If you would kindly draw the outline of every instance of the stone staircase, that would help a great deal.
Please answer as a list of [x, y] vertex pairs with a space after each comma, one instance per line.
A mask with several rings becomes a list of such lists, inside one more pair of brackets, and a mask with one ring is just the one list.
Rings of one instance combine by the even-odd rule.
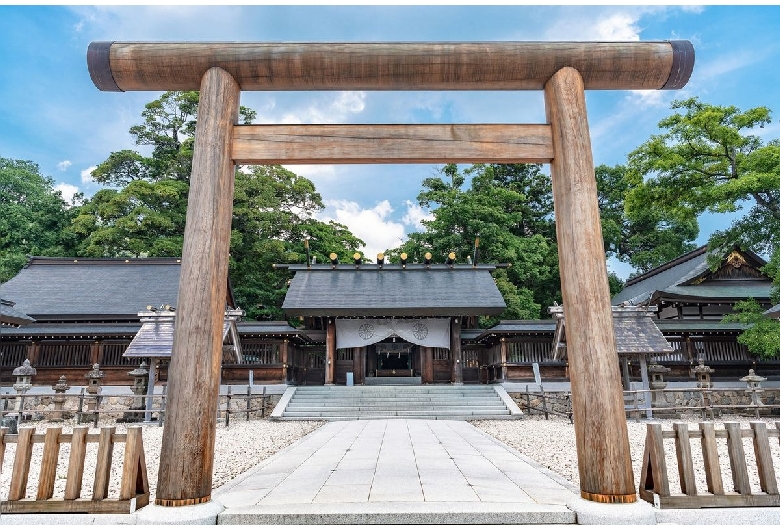
[[475, 419], [516, 419], [522, 416], [522, 412], [507, 394], [501, 386], [473, 385], [434, 385], [416, 386], [404, 385], [400, 386], [338, 386], [294, 387], [288, 388], [273, 413], [272, 418], [286, 420], [341, 420], [401, 418], [466, 420]]

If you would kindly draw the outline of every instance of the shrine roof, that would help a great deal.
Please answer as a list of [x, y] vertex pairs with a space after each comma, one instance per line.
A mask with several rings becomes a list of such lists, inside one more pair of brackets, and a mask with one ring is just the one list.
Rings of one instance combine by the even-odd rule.
[[[137, 320], [137, 313], [150, 305], [159, 306], [164, 304], [177, 305], [181, 264], [179, 258], [57, 258], [33, 257], [17, 275], [0, 286], [0, 297], [16, 301], [16, 309], [38, 320]], [[233, 300], [228, 288], [228, 299]]]
[[118, 337], [122, 336], [131, 337], [137, 333], [141, 326], [139, 322], [105, 323], [41, 323], [38, 322], [18, 328], [3, 329], [2, 333], [4, 337], [41, 339], [45, 338], [74, 338], [93, 339], [99, 337]]
[[0, 325], [7, 326], [12, 326], [14, 327], [29, 324], [36, 320], [15, 308], [15, 303], [11, 301], [3, 299], [0, 299]]
[[506, 305], [490, 273], [497, 266], [485, 265], [424, 265], [420, 264], [379, 266], [371, 264], [358, 266], [346, 264], [337, 265], [289, 266], [295, 273], [290, 285], [282, 308], [288, 316], [330, 316], [337, 317], [360, 316], [383, 316], [387, 317], [436, 316], [497, 315], [504, 311]]
[[711, 270], [707, 261], [707, 247], [703, 246], [627, 281], [623, 290], [612, 298], [612, 305], [623, 305], [656, 304], [660, 301], [692, 301], [700, 300], [706, 303], [731, 302], [751, 297], [761, 300], [768, 300], [771, 289], [771, 280], [759, 270], [767, 263], [759, 256], [749, 250], [734, 249], [724, 258], [716, 270]]
[[707, 270], [706, 251], [706, 246], [703, 246], [634, 278], [629, 279], [621, 292], [612, 298], [612, 304], [617, 305], [623, 303], [634, 305], [649, 301], [655, 292], [681, 283], [702, 273]]
[[766, 311], [767, 312], [763, 313], [771, 318], [780, 318], [780, 304], [778, 304]]

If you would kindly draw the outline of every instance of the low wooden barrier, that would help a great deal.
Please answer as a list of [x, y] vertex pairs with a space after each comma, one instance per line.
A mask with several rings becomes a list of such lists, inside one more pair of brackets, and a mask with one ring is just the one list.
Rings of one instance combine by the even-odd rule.
[[[0, 501], [0, 513], [130, 513], [148, 504], [150, 498], [141, 426], [128, 427], [127, 434], [115, 434], [115, 427], [102, 427], [99, 434], [88, 434], [89, 427], [75, 427], [72, 434], [63, 434], [60, 427], [48, 428], [45, 434], [36, 434], [34, 427], [19, 428], [19, 435], [9, 435], [6, 428], [0, 429], [0, 471], [4, 460], [6, 444], [17, 443], [8, 496], [8, 500]], [[125, 447], [119, 499], [108, 498], [114, 444], [123, 442]], [[97, 457], [92, 498], [81, 498], [87, 443], [97, 443]], [[70, 443], [70, 451], [64, 497], [53, 498], [60, 448], [60, 444]], [[36, 496], [27, 498], [27, 486], [34, 443], [43, 443], [43, 452]]]
[[[660, 423], [648, 423], [639, 490], [640, 497], [658, 508], [762, 507], [780, 507], [780, 497], [770, 449], [770, 438], [780, 439], [779, 423], [773, 428], [768, 428], [765, 422], [750, 422], [751, 429], [742, 429], [738, 422], [724, 422], [724, 430], [715, 430], [713, 422], [701, 422], [698, 430], [688, 430], [688, 424], [674, 423], [672, 431], [663, 431]], [[664, 449], [663, 439], [674, 439], [682, 494], [671, 494]], [[708, 493], [697, 493], [691, 442], [695, 437], [701, 440], [702, 458]], [[725, 492], [716, 442], [717, 438], [726, 439], [729, 459], [734, 488], [734, 492]], [[752, 438], [761, 492], [752, 492], [742, 438]]]

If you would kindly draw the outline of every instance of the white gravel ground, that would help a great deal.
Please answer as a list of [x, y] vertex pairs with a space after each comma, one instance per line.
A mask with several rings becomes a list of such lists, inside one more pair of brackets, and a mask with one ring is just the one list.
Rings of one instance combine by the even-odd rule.
[[[315, 421], [283, 421], [253, 420], [231, 422], [229, 429], [219, 424], [216, 431], [213, 488], [219, 487], [278, 451], [288, 446], [323, 424]], [[143, 440], [151, 497], [155, 496], [163, 427], [143, 426]], [[122, 470], [124, 443], [115, 444], [112, 462], [111, 482], [109, 488], [109, 498], [118, 498]], [[0, 474], [0, 497], [7, 500], [16, 444], [6, 446], [5, 457]], [[70, 444], [61, 444], [54, 497], [62, 497], [64, 493]], [[27, 498], [34, 497], [37, 487], [43, 444], [36, 443], [33, 450], [32, 463], [27, 488]], [[95, 444], [89, 444], [82, 487], [82, 496], [91, 496], [96, 456]], [[35, 425], [37, 433], [42, 434], [50, 424], [38, 422], [22, 424], [22, 427]], [[63, 425], [63, 433], [72, 432], [74, 424], [71, 420]], [[116, 433], [125, 433], [127, 424], [116, 424]], [[91, 427], [89, 433], [98, 433], [99, 429]], [[111, 422], [105, 426], [115, 425]]]
[[[214, 488], [219, 487], [278, 451], [288, 446], [323, 424], [324, 422], [252, 420], [232, 423], [228, 429], [219, 424], [217, 431], [213, 483]], [[473, 421], [473, 425], [560, 475], [577, 487], [579, 483], [574, 428], [566, 418], [554, 417], [545, 421], [542, 416], [527, 416], [519, 421]], [[151, 494], [154, 498], [163, 428], [155, 426], [143, 426], [143, 437]], [[630, 420], [627, 422], [635, 480], [639, 484], [646, 431], [646, 422]], [[109, 498], [118, 498], [124, 444], [117, 444], [114, 450]], [[5, 456], [0, 475], [0, 498], [7, 498], [14, 453], [16, 444], [9, 444], [5, 450]], [[680, 493], [674, 444], [674, 440], [665, 440], [665, 451], [672, 493]], [[69, 450], [69, 445], [61, 445], [54, 497], [62, 497], [64, 490]], [[717, 439], [724, 486], [728, 492], [734, 490], [725, 439]], [[35, 496], [43, 444], [35, 444], [27, 492], [28, 497]], [[753, 491], [760, 492], [752, 439], [743, 439]], [[95, 464], [95, 449], [87, 452], [82, 495], [91, 495]], [[780, 470], [780, 444], [776, 437], [769, 440], [776, 473]], [[703, 470], [699, 440], [692, 440], [694, 465], [697, 470]], [[744, 429], [749, 427], [750, 419], [739, 417], [724, 417], [715, 422], [717, 429], [723, 428], [722, 421], [739, 421]], [[697, 471], [696, 481], [699, 491], [706, 491], [705, 474]], [[698, 428], [699, 417], [689, 417], [679, 421], [687, 422], [691, 430]], [[40, 434], [51, 424], [31, 422]], [[672, 420], [663, 420], [664, 430], [672, 430]], [[116, 433], [126, 432], [126, 424], [116, 424]], [[63, 432], [71, 432], [74, 425], [70, 422], [63, 425]], [[777, 428], [774, 420], [763, 420], [773, 429]], [[90, 428], [90, 432], [96, 433], [98, 429]]]
[[[574, 427], [567, 418], [552, 416], [547, 421], [541, 416], [528, 416], [518, 421], [487, 420], [470, 422], [476, 427], [517, 450], [538, 463], [562, 476], [578, 488], [579, 482]], [[639, 484], [647, 430], [646, 421], [627, 420], [627, 425], [635, 482]], [[665, 453], [671, 493], [681, 493], [674, 440], [664, 439]], [[743, 442], [752, 492], [760, 492], [760, 487], [752, 439], [743, 437]], [[691, 443], [698, 492], [707, 492], [700, 441], [692, 438]], [[725, 439], [716, 439], [725, 491], [733, 491], [733, 484]], [[723, 429], [723, 421], [740, 422], [742, 429], [749, 429], [751, 421], [764, 421], [771, 430], [776, 428], [775, 420], [752, 420], [744, 417], [724, 416], [715, 421], [715, 429]], [[697, 430], [700, 416], [690, 416], [677, 420], [652, 420], [663, 424], [663, 431], [671, 431], [673, 422], [687, 423], [690, 430]], [[775, 472], [780, 484], [780, 444], [777, 437], [770, 437], [770, 445]]]

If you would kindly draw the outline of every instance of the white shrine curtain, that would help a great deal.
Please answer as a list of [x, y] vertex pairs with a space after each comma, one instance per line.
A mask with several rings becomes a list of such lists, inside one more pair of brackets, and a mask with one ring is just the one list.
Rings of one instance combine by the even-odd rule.
[[406, 341], [422, 346], [450, 349], [450, 320], [443, 318], [430, 318], [428, 319], [336, 319], [336, 349], [367, 346], [381, 341], [395, 335]]

